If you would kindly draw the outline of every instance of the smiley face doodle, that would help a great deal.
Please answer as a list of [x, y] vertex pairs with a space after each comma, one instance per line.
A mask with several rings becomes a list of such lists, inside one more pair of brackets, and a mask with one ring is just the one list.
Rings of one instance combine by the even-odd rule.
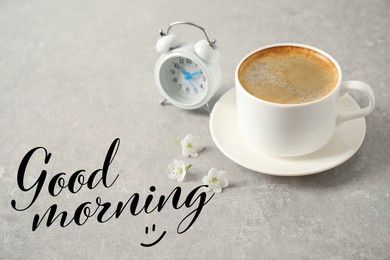
[[[165, 230], [156, 241], [152, 243], [147, 244], [143, 243], [140, 244], [142, 245], [140, 246], [149, 247], [153, 246], [160, 242], [163, 237], [165, 236], [166, 232]], [[145, 232], [147, 235], [149, 230], [148, 226], [146, 226], [145, 231]], [[156, 231], [155, 230], [155, 224], [153, 224], [152, 227], [152, 232]]]

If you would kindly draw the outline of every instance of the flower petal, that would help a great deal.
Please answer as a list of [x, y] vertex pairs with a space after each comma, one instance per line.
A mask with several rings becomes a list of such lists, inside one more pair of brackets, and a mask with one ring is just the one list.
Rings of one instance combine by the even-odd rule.
[[186, 167], [185, 162], [181, 160], [179, 161], [178, 162], [177, 166], [182, 167], [184, 170]]
[[227, 179], [223, 177], [220, 177], [219, 180], [219, 182], [222, 188], [224, 188], [228, 186], [228, 184], [229, 184]]
[[190, 153], [188, 149], [185, 147], [183, 147], [182, 151], [182, 155], [185, 157], [189, 157]]
[[184, 138], [185, 141], [186, 139], [187, 143], [192, 141], [194, 138], [195, 137], [191, 134], [187, 134]]
[[209, 184], [210, 177], [207, 175], [202, 178], [202, 182], [206, 185], [210, 185]]
[[189, 150], [190, 155], [193, 157], [197, 157], [198, 156], [198, 152], [196, 150], [190, 149], [192, 150]]
[[172, 163], [168, 165], [168, 169], [170, 173], [171, 172], [174, 171], [175, 167], [175, 165], [176, 164]]
[[218, 169], [214, 168], [210, 168], [208, 172], [208, 176], [213, 177], [217, 177], [218, 171]]
[[172, 179], [177, 179], [177, 175], [174, 173], [170, 173], [168, 176], [168, 178], [174, 180]]
[[181, 174], [179, 175], [178, 175], [177, 179], [180, 183], [181, 182], [184, 180], [185, 176], [185, 174]]
[[215, 185], [213, 187], [213, 191], [216, 193], [220, 193], [222, 190], [222, 188], [220, 184], [219, 183], [215, 183]]
[[198, 152], [200, 152], [203, 148], [203, 147], [197, 144], [192, 146], [194, 147], [192, 149]]
[[224, 170], [219, 170], [217, 174], [218, 177], [224, 177], [226, 173]]

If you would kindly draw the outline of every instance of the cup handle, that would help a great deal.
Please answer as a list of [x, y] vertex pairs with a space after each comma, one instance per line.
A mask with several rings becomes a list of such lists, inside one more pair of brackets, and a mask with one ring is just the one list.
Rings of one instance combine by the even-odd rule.
[[369, 103], [367, 106], [356, 111], [353, 111], [346, 114], [339, 114], [337, 118], [337, 125], [339, 125], [346, 121], [358, 118], [367, 116], [368, 115], [374, 110], [375, 104], [375, 98], [373, 90], [368, 84], [360, 81], [344, 81], [341, 83], [340, 96], [342, 96], [349, 90], [356, 90], [361, 92], [367, 96], [369, 101]]

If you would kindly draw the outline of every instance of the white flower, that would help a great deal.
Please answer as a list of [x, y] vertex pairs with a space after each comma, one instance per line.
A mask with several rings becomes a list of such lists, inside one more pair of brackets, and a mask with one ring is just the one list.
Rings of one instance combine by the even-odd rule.
[[223, 190], [221, 189], [224, 188], [228, 186], [228, 181], [225, 176], [226, 172], [222, 170], [219, 170], [215, 168], [211, 168], [208, 172], [208, 175], [204, 176], [202, 180], [204, 184], [209, 186], [208, 187], [204, 189], [207, 191], [211, 191], [212, 189], [215, 193], [219, 193]]
[[192, 136], [194, 135], [188, 134], [180, 142], [182, 148], [182, 152], [183, 156], [187, 157], [192, 156], [192, 157], [196, 157], [198, 156], [198, 152], [202, 150], [203, 148], [200, 144], [200, 139], [201, 138], [197, 137]]
[[167, 176], [171, 179], [177, 179], [177, 181], [182, 182], [184, 179], [186, 175], [188, 169], [192, 166], [191, 164], [187, 166], [186, 166], [184, 162], [180, 160], [174, 159], [173, 162], [168, 165], [169, 175]]

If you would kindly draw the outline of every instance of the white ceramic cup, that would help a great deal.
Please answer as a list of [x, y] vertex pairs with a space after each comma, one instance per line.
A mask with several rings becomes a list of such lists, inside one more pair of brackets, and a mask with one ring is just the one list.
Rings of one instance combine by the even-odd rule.
[[[335, 59], [323, 51], [313, 47], [301, 44], [287, 43], [266, 46], [254, 51], [241, 60], [236, 69], [235, 78], [238, 128], [243, 139], [255, 149], [276, 156], [298, 156], [310, 153], [319, 149], [327, 143], [333, 135], [338, 125], [346, 121], [367, 116], [373, 111], [375, 104], [375, 97], [372, 88], [366, 83], [359, 81], [342, 81], [342, 73], [339, 65]], [[316, 51], [328, 58], [334, 64], [337, 69], [338, 75], [338, 81], [336, 86], [330, 93], [323, 97], [312, 102], [296, 104], [286, 104], [274, 103], [260, 99], [247, 92], [241, 84], [238, 75], [239, 68], [245, 60], [255, 53], [275, 46], [296, 46], [305, 48]], [[347, 114], [342, 111], [338, 111], [338, 104], [340, 97], [344, 95], [349, 90], [356, 90], [368, 96], [369, 104], [365, 107]]]

